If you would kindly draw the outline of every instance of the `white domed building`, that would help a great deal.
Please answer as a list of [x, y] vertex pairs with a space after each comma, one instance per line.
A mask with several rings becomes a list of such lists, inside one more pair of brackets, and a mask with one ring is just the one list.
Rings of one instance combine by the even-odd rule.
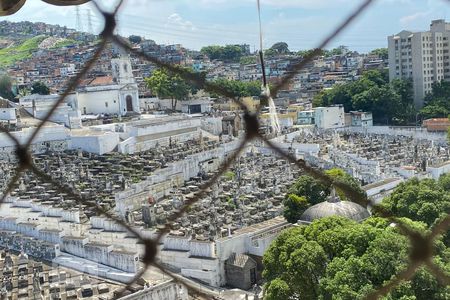
[[314, 220], [334, 216], [339, 216], [348, 218], [357, 222], [361, 222], [371, 216], [368, 210], [362, 206], [356, 203], [349, 201], [341, 201], [339, 197], [336, 195], [334, 189], [332, 193], [328, 198], [327, 201], [322, 202], [317, 204], [310, 207], [303, 213], [298, 221], [299, 224], [311, 224]]

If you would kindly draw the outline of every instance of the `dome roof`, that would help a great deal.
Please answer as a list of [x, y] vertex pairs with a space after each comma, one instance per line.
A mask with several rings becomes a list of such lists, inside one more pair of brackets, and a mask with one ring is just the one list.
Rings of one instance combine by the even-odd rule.
[[348, 201], [327, 201], [314, 205], [307, 209], [301, 216], [299, 222], [304, 223], [309, 223], [317, 219], [333, 216], [340, 216], [348, 218], [358, 222], [364, 220], [370, 216], [369, 212], [362, 206], [356, 203]]

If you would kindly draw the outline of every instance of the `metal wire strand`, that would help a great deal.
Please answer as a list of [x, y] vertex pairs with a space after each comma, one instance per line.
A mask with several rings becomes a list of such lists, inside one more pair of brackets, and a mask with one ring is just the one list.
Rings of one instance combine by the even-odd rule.
[[[60, 183], [34, 165], [30, 151], [33, 142], [45, 124], [51, 117], [70, 92], [76, 88], [81, 80], [100, 57], [109, 40], [113, 42], [140, 58], [167, 70], [172, 74], [177, 74], [187, 82], [205, 90], [221, 95], [234, 101], [244, 113], [245, 127], [246, 134], [236, 150], [229, 158], [224, 161], [212, 178], [205, 183], [194, 197], [185, 202], [182, 208], [169, 217], [163, 229], [159, 231], [155, 239], [144, 239], [138, 230], [97, 205], [93, 206], [95, 211], [99, 215], [103, 215], [120, 225], [130, 232], [144, 244], [145, 248], [142, 260], [144, 266], [125, 287], [120, 290], [119, 294], [127, 289], [141, 277], [147, 271], [150, 266], [156, 267], [173, 279], [175, 283], [183, 284], [191, 294], [196, 294], [205, 300], [217, 295], [203, 291], [182, 277], [172, 272], [156, 261], [158, 244], [166, 233], [170, 231], [172, 223], [186, 212], [189, 207], [201, 199], [212, 185], [217, 182], [224, 173], [242, 152], [248, 143], [255, 139], [259, 139], [266, 143], [273, 151], [285, 159], [295, 164], [311, 176], [329, 186], [333, 185], [342, 191], [350, 200], [366, 207], [371, 203], [366, 194], [359, 191], [341, 181], [332, 179], [323, 172], [309, 165], [304, 160], [297, 160], [259, 133], [259, 125], [257, 115], [250, 115], [247, 108], [240, 100], [239, 96], [222, 86], [206, 81], [204, 74], [200, 74], [162, 61], [143, 52], [132, 48], [125, 40], [113, 33], [116, 26], [116, 18], [124, 4], [125, 0], [120, 0], [112, 12], [104, 12], [96, 1], [92, 2], [104, 18], [105, 24], [101, 34], [101, 41], [93, 56], [86, 62], [78, 75], [69, 81], [65, 90], [38, 125], [24, 145], [9, 131], [0, 126], [0, 130], [16, 144], [16, 154], [19, 162], [14, 175], [8, 182], [0, 199], [0, 206], [19, 182], [21, 176], [25, 171], [30, 170], [39, 178], [54, 185], [57, 189], [72, 196], [79, 204], [87, 204], [87, 200], [76, 192]], [[450, 218], [448, 214], [433, 227], [428, 235], [423, 236], [409, 227], [380, 205], [372, 207], [372, 211], [397, 224], [399, 228], [399, 232], [409, 238], [411, 244], [409, 265], [402, 271], [377, 290], [368, 295], [366, 299], [377, 299], [388, 294], [395, 287], [403, 281], [408, 280], [414, 275], [418, 267], [423, 265], [443, 284], [450, 284], [450, 276], [432, 262], [434, 240], [450, 227]], [[273, 98], [309, 63], [336, 37], [370, 6], [376, 0], [364, 0], [348, 17], [327, 36], [321, 42], [314, 50], [293, 67], [293, 71], [285, 75], [279, 84], [272, 88], [270, 95]], [[268, 99], [268, 94], [261, 98]]]
[[420, 265], [420, 263], [414, 262], [411, 261], [407, 267], [407, 268], [402, 271], [395, 276], [394, 278], [384, 285], [368, 295], [365, 299], [368, 300], [376, 300], [382, 297], [387, 295], [391, 290], [397, 286], [403, 281], [408, 281], [415, 273], [417, 269]]
[[139, 232], [122, 220], [116, 217], [96, 204], [90, 202], [88, 203], [86, 199], [71, 189], [61, 184], [57, 181], [52, 178], [52, 177], [41, 170], [33, 164], [31, 169], [36, 176], [42, 180], [55, 186], [59, 192], [68, 194], [76, 200], [80, 204], [87, 205], [94, 209], [97, 215], [103, 215], [110, 219], [116, 223], [123, 227], [130, 232], [136, 237], [142, 240], [142, 237]]
[[84, 66], [80, 73], [71, 80], [70, 80], [69, 84], [63, 93], [51, 108], [46, 115], [41, 121], [33, 132], [31, 136], [25, 144], [25, 148], [29, 148], [34, 139], [40, 131], [45, 124], [51, 117], [58, 107], [66, 98], [72, 90], [76, 88], [79, 82], [94, 64], [97, 60], [104, 49], [106, 45], [107, 41], [106, 39], [102, 39], [102, 40], [98, 47], [93, 56]]
[[116, 35], [112, 37], [112, 41], [127, 50], [141, 58], [156, 65], [160, 68], [166, 69], [171, 73], [179, 75], [183, 79], [188, 82], [195, 85], [200, 88], [202, 88], [206, 91], [216, 93], [224, 96], [233, 100], [245, 113], [248, 109], [243, 102], [238, 100], [238, 96], [231, 91], [222, 86], [215, 84], [215, 83], [206, 81], [205, 77], [198, 73], [192, 72], [190, 70], [178, 67], [175, 65], [163, 62], [156, 58], [141, 51], [139, 51], [133, 48], [119, 36]]
[[272, 98], [275, 98], [279, 91], [287, 85], [288, 83], [294, 76], [317, 56], [321, 53], [323, 48], [324, 48], [345, 29], [360, 15], [376, 0], [364, 0], [361, 5], [357, 7], [355, 11], [348, 16], [342, 23], [342, 24], [335, 28], [332, 33], [328, 36], [308, 55], [304, 57], [302, 61], [297, 64], [293, 66], [293, 71], [289, 73], [283, 78], [281, 82], [274, 87], [271, 92]]
[[155, 241], [159, 242], [164, 235], [169, 232], [171, 228], [172, 222], [182, 216], [190, 207], [201, 199], [205, 195], [207, 190], [226, 172], [240, 154], [244, 148], [248, 141], [249, 140], [243, 139], [238, 148], [222, 165], [219, 169], [210, 180], [208, 180], [205, 184], [201, 186], [200, 191], [193, 197], [185, 202], [181, 209], [177, 211], [169, 217], [163, 229], [160, 230]]

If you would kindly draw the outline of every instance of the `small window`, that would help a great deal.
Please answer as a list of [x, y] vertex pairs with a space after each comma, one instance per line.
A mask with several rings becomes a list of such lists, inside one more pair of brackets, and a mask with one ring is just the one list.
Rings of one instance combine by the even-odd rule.
[[105, 107], [108, 108], [108, 102], [105, 102]]

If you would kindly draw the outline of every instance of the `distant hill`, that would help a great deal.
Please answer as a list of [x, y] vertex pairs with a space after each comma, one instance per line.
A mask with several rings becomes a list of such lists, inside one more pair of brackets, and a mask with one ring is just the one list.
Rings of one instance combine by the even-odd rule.
[[47, 50], [51, 50], [73, 45], [88, 43], [94, 41], [97, 37], [91, 34], [77, 31], [69, 28], [57, 25], [53, 25], [40, 22], [34, 23], [26, 21], [22, 22], [18, 22], [0, 21], [0, 68], [4, 68], [13, 65], [14, 63], [31, 57], [32, 53], [40, 49]]
[[42, 41], [46, 39], [46, 36], [38, 36], [22, 41], [12, 42], [9, 46], [4, 48], [0, 50], [0, 67], [5, 67], [14, 64], [15, 62], [23, 60], [31, 57], [31, 53], [39, 49], [39, 45]]

